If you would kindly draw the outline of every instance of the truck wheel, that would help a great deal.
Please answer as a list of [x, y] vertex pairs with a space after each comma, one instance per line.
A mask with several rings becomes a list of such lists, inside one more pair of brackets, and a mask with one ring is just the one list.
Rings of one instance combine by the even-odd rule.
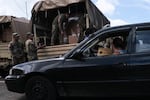
[[25, 89], [26, 96], [28, 100], [56, 100], [56, 91], [53, 85], [49, 80], [44, 77], [40, 76], [35, 76], [33, 77], [27, 81], [27, 83]]

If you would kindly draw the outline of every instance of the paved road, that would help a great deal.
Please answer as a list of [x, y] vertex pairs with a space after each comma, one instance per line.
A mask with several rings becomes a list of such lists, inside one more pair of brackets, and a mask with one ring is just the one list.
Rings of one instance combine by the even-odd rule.
[[[0, 100], [26, 100], [25, 94], [20, 94], [8, 91], [5, 84], [3, 80], [0, 79]], [[98, 98], [100, 99], [91, 99], [87, 98], [89, 99], [85, 98], [65, 98], [61, 99], [58, 100], [137, 100], [137, 98], [131, 98], [133, 99], [129, 98], [108, 98], [110, 99], [106, 98], [108, 99], [104, 98], [106, 99], [100, 98], [102, 99]], [[142, 98], [139, 99], [141, 100], [145, 100], [147, 99], [144, 97]], [[150, 98], [148, 99], [147, 100], [149, 100]]]

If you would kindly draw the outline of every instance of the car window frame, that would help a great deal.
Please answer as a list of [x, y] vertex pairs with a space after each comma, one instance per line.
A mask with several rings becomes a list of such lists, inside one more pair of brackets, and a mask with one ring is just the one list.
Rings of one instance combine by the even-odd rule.
[[[98, 39], [99, 37], [103, 37], [106, 38], [107, 37], [107, 39], [109, 35], [115, 33], [116, 32], [128, 31], [129, 32], [128, 37], [131, 36], [130, 34], [132, 34], [133, 29], [131, 27], [123, 27], [123, 28], [120, 28], [120, 27], [119, 28], [116, 28], [111, 30], [107, 30], [101, 33], [91, 40], [90, 42], [81, 49], [81, 52], [83, 53], [83, 51], [87, 49], [87, 46], [94, 41], [95, 39]], [[112, 54], [112, 55], [108, 55], [108, 56], [95, 56], [95, 57], [108, 57], [108, 56], [117, 56]], [[127, 40], [129, 40], [129, 41], [127, 41], [127, 44], [128, 44], [128, 42], [129, 42], [129, 44], [132, 44], [130, 43], [131, 41], [128, 39]], [[128, 50], [128, 46], [127, 46], [127, 53], [125, 53], [125, 54], [128, 54], [128, 52], [129, 50]], [[120, 55], [124, 55], [124, 54], [120, 54]], [[118, 57], [119, 55], [117, 55]], [[112, 36], [109, 36], [112, 37]], [[128, 45], [131, 46], [131, 45]], [[93, 58], [93, 57], [92, 58]]]

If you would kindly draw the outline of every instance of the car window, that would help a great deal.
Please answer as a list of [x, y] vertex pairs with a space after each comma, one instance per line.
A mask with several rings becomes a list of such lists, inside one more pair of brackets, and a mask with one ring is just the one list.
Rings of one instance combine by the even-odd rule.
[[105, 33], [106, 35], [103, 34], [101, 37], [101, 35], [94, 40], [86, 46], [84, 52], [83, 50], [83, 55], [86, 57], [95, 57], [100, 56], [104, 57], [102, 56], [107, 56], [114, 55], [114, 50], [112, 45], [113, 41], [115, 38], [119, 38], [123, 41], [122, 44], [124, 44], [125, 48], [124, 46], [124, 52], [126, 48], [127, 39], [129, 34], [129, 31], [123, 32], [125, 31], [117, 31], [115, 32], [110, 33]]
[[150, 51], [150, 30], [139, 30], [141, 31], [137, 31], [136, 34], [136, 52], [143, 52]]

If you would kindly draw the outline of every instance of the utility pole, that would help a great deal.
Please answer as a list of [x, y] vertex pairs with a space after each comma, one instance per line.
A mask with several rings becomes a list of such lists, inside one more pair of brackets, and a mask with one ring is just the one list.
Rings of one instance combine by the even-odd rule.
[[28, 7], [27, 0], [25, 1], [26, 11], [26, 15], [28, 19]]

